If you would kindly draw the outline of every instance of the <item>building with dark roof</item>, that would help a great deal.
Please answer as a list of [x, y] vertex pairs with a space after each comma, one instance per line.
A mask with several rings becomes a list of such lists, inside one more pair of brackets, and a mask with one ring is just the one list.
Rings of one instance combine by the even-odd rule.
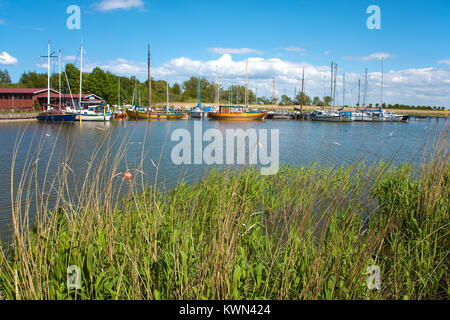
[[[10, 110], [31, 111], [35, 109], [35, 101], [39, 110], [45, 110], [47, 105], [48, 88], [0, 88], [0, 110]], [[57, 90], [50, 89], [50, 106], [63, 109], [72, 108], [79, 105], [79, 94], [72, 95], [68, 94], [60, 94]], [[103, 99], [95, 94], [82, 94], [82, 98], [81, 102], [84, 107], [95, 105], [103, 104]]]

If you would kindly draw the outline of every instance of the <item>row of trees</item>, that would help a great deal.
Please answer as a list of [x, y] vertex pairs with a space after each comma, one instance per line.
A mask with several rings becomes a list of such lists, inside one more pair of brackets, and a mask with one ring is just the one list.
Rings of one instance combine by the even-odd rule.
[[[83, 78], [82, 89], [83, 93], [92, 93], [102, 97], [107, 104], [113, 105], [119, 102], [119, 83], [120, 81], [120, 104], [139, 104], [144, 106], [148, 104], [148, 81], [141, 82], [135, 76], [130, 77], [118, 76], [96, 67], [89, 73], [83, 71]], [[167, 100], [167, 85], [169, 90], [169, 100], [173, 102], [198, 102], [199, 78], [192, 77], [181, 84], [176, 83], [170, 86], [165, 80], [151, 80], [151, 94], [152, 104], [164, 104]], [[293, 99], [285, 94], [280, 97], [274, 99], [263, 96], [257, 98], [255, 93], [250, 88], [247, 93], [249, 104], [260, 104], [269, 105], [273, 104], [284, 105], [327, 106], [331, 106], [331, 97], [327, 96], [322, 99], [317, 96], [313, 98], [300, 92]], [[26, 72], [22, 74], [18, 83], [13, 84], [7, 70], [0, 70], [0, 87], [41, 88], [47, 88], [47, 73]], [[61, 75], [61, 93], [79, 94], [80, 70], [72, 64], [66, 64], [65, 71]], [[221, 84], [219, 88], [220, 103], [245, 104], [245, 85], [232, 85], [225, 89]], [[201, 77], [200, 82], [202, 103], [217, 103], [217, 84]], [[383, 108], [397, 109], [444, 110], [444, 107], [416, 106], [382, 104]], [[53, 73], [50, 80], [52, 89], [59, 90], [59, 85], [58, 73]], [[367, 107], [374, 107], [370, 103]]]

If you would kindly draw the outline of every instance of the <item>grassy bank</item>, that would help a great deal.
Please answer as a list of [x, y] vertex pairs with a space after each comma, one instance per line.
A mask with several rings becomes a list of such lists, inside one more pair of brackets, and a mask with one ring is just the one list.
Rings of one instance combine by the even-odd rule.
[[[414, 170], [406, 165], [397, 167], [384, 163], [374, 167], [356, 164], [346, 167], [322, 167], [315, 165], [299, 168], [283, 167], [276, 176], [260, 176], [258, 170], [212, 171], [196, 184], [179, 183], [176, 188], [163, 192], [151, 185], [140, 191], [138, 178], [123, 180], [121, 188], [128, 194], [119, 199], [119, 190], [112, 188], [112, 180], [124, 176], [114, 168], [106, 173], [102, 163], [96, 168], [89, 169], [80, 195], [71, 197], [66, 189], [70, 171], [64, 163], [52, 185], [59, 195], [56, 209], [49, 210], [44, 200], [38, 206], [38, 214], [34, 223], [30, 223], [16, 203], [13, 210], [13, 237], [11, 246], [3, 246], [0, 252], [0, 289], [7, 299], [449, 299], [449, 204], [450, 170], [447, 139], [441, 139], [433, 154], [420, 169]], [[30, 192], [44, 192], [33, 186], [34, 167], [31, 161], [26, 176], [15, 199], [28, 198]], [[81, 271], [81, 290], [67, 289], [68, 265], [77, 265]], [[367, 268], [373, 265], [380, 266], [381, 290], [369, 290]]]

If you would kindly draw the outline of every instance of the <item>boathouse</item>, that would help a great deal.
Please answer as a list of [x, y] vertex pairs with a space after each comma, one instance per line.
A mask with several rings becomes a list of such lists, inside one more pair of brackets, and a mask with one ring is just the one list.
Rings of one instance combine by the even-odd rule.
[[[0, 110], [30, 111], [35, 110], [35, 101], [39, 110], [44, 110], [47, 105], [48, 88], [0, 88]], [[50, 105], [55, 108], [60, 108], [64, 109], [79, 105], [79, 94], [72, 95], [68, 94], [62, 94], [56, 90], [50, 89]], [[105, 102], [102, 98], [94, 94], [82, 94], [82, 98], [81, 102], [84, 107], [99, 105]]]

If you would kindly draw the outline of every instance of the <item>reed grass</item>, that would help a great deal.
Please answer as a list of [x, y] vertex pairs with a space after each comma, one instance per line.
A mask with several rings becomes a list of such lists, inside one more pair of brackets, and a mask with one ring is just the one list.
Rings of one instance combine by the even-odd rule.
[[[108, 152], [113, 141], [105, 140], [94, 150], [83, 177], [77, 177], [70, 166], [70, 153], [66, 154], [54, 179], [43, 185], [50, 185], [48, 194], [36, 183], [38, 151], [30, 152], [28, 164], [23, 170], [17, 191], [12, 197], [12, 241], [0, 248], [0, 290], [7, 299], [449, 299], [449, 202], [450, 170], [446, 130], [433, 147], [433, 152], [419, 169], [406, 165], [394, 166], [387, 162], [371, 167], [359, 162], [345, 167], [325, 167], [315, 164], [300, 168], [282, 167], [276, 176], [261, 176], [255, 168], [236, 170], [211, 170], [199, 182], [188, 184], [181, 180], [175, 188], [162, 191], [156, 182], [148, 186], [139, 176], [139, 169], [131, 181], [124, 180], [120, 165], [127, 151], [128, 141], [124, 137], [119, 153], [112, 155]], [[67, 268], [70, 264], [81, 268], [81, 290], [67, 289]], [[381, 268], [381, 288], [370, 290], [367, 286], [367, 267], [375, 264]], [[69, 190], [69, 182], [77, 179], [80, 187], [75, 193]], [[56, 207], [49, 207], [50, 192], [57, 195]], [[28, 219], [33, 201], [36, 212], [33, 220]]]

